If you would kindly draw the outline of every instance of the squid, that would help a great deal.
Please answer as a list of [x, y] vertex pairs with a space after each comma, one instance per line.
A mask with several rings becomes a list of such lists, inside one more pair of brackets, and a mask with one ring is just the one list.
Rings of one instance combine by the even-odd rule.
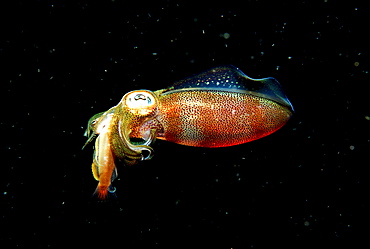
[[83, 147], [95, 139], [95, 145], [92, 166], [93, 176], [99, 182], [95, 192], [100, 199], [105, 199], [110, 194], [114, 194], [115, 189], [111, 184], [117, 176], [116, 164], [121, 163], [130, 166], [152, 158], [154, 152], [152, 146], [156, 139], [162, 140], [188, 146], [214, 148], [238, 145], [262, 138], [276, 131], [286, 124], [293, 114], [294, 110], [292, 105], [283, 91], [281, 86], [277, 80], [273, 78], [254, 79], [247, 76], [239, 69], [230, 65], [216, 67], [201, 73], [176, 82], [170, 87], [158, 91], [142, 90], [136, 90], [126, 93], [117, 105], [104, 112], [99, 113], [90, 118], [85, 134], [89, 138]]

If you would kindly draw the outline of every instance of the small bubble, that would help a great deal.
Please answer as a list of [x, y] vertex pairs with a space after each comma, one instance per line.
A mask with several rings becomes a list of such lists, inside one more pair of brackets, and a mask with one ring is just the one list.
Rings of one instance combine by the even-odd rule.
[[348, 148], [350, 148], [350, 150], [354, 150], [355, 148], [356, 147], [352, 145]]

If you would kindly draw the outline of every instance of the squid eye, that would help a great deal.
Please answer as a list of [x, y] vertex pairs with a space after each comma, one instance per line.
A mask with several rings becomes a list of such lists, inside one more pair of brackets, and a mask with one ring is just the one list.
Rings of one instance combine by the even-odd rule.
[[142, 115], [146, 115], [150, 113], [157, 107], [155, 95], [152, 92], [144, 90], [139, 90], [137, 91], [133, 91], [126, 94], [123, 98], [123, 103], [125, 107], [129, 108], [130, 111], [135, 114]]
[[148, 96], [144, 94], [137, 94], [134, 96], [134, 100], [137, 101], [145, 101], [149, 104], [151, 104], [152, 101], [150, 96]]

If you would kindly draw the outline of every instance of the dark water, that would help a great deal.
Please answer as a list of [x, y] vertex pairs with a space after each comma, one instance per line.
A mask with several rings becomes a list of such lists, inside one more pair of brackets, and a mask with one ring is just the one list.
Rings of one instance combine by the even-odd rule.
[[[369, 135], [370, 116], [367, 89], [369, 78], [369, 39], [365, 29], [369, 14], [368, 9], [357, 1], [340, 4], [335, 1], [230, 1], [206, 4], [193, 1], [153, 1], [149, 4], [115, 0], [92, 3], [88, 1], [13, 1], [12, 6], [3, 7], [0, 42], [2, 110], [6, 112], [0, 120], [1, 142], [0, 206], [1, 248], [64, 248], [69, 247], [164, 248], [198, 247], [207, 248], [301, 248], [305, 247], [332, 248], [343, 246], [354, 248], [364, 240], [369, 208], [367, 204]], [[160, 141], [154, 145], [155, 157], [134, 167], [118, 167], [117, 198], [102, 203], [91, 197], [97, 183], [91, 173], [92, 145], [80, 151], [86, 139], [83, 134], [88, 119], [94, 114], [114, 106], [126, 92], [138, 89], [156, 90], [169, 86], [175, 81], [216, 66], [232, 63], [252, 78], [274, 77], [281, 83], [296, 112], [287, 125], [277, 132], [263, 139], [235, 147], [215, 149], [192, 148]]]

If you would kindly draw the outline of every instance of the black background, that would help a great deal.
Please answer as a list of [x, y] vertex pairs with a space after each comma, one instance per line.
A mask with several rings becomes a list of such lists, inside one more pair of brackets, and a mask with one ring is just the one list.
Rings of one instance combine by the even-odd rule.
[[[100, 246], [122, 248], [269, 248], [273, 247], [296, 248], [312, 247], [321, 248], [362, 248], [370, 245], [364, 239], [368, 223], [368, 188], [369, 144], [369, 67], [368, 8], [355, 1], [340, 2], [332, 0], [308, 1], [162, 1], [85, 1], [14, 1], [11, 6], [1, 6], [0, 57], [2, 62], [0, 78], [2, 114], [0, 121], [1, 139], [0, 225], [3, 231], [0, 235], [0, 248], [61, 248], [79, 246], [84, 248]], [[93, 147], [81, 148], [86, 140], [83, 134], [88, 119], [94, 114], [114, 106], [126, 92], [139, 89], [159, 90], [175, 81], [218, 65], [234, 64], [252, 78], [275, 77], [282, 84], [297, 113], [284, 128], [267, 137], [247, 144], [227, 148], [211, 149], [187, 147], [158, 140], [154, 146], [155, 157], [134, 167], [118, 166], [119, 179], [115, 182], [118, 198], [100, 202], [91, 196], [97, 184], [90, 171]]]

